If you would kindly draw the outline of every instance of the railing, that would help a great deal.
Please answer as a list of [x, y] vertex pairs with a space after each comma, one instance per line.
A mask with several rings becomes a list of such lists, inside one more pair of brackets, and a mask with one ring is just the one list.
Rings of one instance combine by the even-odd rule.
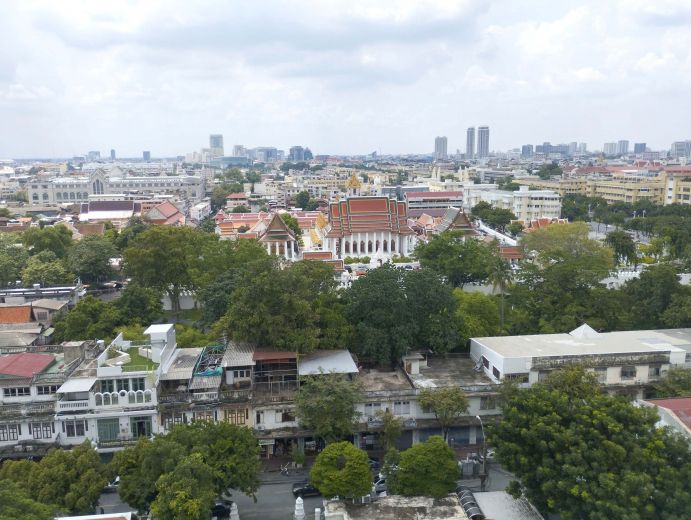
[[241, 401], [250, 399], [252, 394], [250, 389], [242, 389], [240, 390], [228, 390], [220, 392], [220, 401]]
[[218, 400], [219, 395], [218, 391], [210, 391], [208, 392], [202, 392], [192, 393], [191, 396], [193, 401], [214, 401]]
[[58, 411], [82, 410], [86, 410], [90, 408], [90, 400], [78, 400], [74, 401], [57, 401], [58, 407]]

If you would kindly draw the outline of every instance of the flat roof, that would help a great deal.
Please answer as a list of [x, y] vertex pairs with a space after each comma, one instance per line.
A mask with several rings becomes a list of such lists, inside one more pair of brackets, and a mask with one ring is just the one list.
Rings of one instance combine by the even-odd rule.
[[188, 380], [192, 377], [194, 368], [196, 365], [197, 360], [203, 349], [202, 347], [197, 347], [193, 348], [179, 348], [175, 350], [173, 357], [167, 368], [161, 376], [160, 380]]
[[403, 391], [408, 390], [412, 391], [413, 388], [410, 382], [405, 376], [402, 370], [398, 368], [390, 371], [380, 371], [376, 369], [368, 369], [360, 371], [358, 379], [362, 384], [365, 392], [386, 391]]
[[299, 360], [299, 365], [298, 369], [299, 375], [313, 375], [323, 373], [336, 373], [345, 374], [358, 373], [358, 369], [349, 351], [345, 350], [318, 350], [306, 355]]
[[87, 392], [91, 389], [96, 381], [96, 378], [70, 378], [64, 383], [60, 387], [57, 392], [60, 393]]
[[530, 504], [525, 498], [515, 499], [505, 491], [495, 491], [491, 492], [478, 492], [473, 494], [474, 499], [482, 511], [486, 518], [497, 519], [526, 520], [543, 520], [543, 518]]
[[420, 364], [420, 369], [418, 374], [408, 374], [413, 383], [416, 388], [434, 388], [454, 386], [468, 387], [471, 386], [493, 386], [494, 384], [483, 372], [475, 370], [476, 362], [468, 357], [458, 357], [450, 355], [445, 357], [439, 356], [428, 356], [426, 366]]
[[256, 361], [281, 360], [289, 359], [293, 359], [297, 358], [297, 354], [295, 352], [279, 351], [255, 351], [253, 354], [253, 360]]
[[175, 325], [171, 324], [153, 324], [148, 327], [144, 332], [144, 334], [167, 333]]
[[[514, 358], [612, 354], [670, 352], [688, 351], [691, 346], [691, 328], [680, 329], [646, 330], [624, 331], [590, 334], [584, 337], [568, 333], [535, 335], [471, 338], [472, 340], [496, 352], [506, 358]], [[579, 328], [575, 332], [583, 329]]]

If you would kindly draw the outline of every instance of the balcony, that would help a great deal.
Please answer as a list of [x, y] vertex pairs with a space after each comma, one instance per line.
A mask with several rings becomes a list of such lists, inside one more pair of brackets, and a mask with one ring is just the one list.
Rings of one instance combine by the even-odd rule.
[[222, 390], [220, 393], [220, 400], [224, 402], [234, 402], [245, 401], [250, 400], [252, 396], [251, 389], [247, 388], [248, 389], [242, 389]]
[[72, 411], [86, 411], [90, 409], [91, 405], [89, 399], [85, 400], [79, 400], [69, 401], [61, 400], [57, 402], [57, 412]]

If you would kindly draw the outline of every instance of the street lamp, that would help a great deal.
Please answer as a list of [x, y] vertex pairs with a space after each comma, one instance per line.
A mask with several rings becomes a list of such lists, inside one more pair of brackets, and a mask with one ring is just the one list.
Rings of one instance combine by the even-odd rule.
[[486, 461], [487, 457], [486, 446], [486, 439], [485, 435], [483, 422], [481, 416], [476, 415], [476, 419], [480, 422], [483, 438], [483, 465], [481, 477], [481, 491], [485, 491], [485, 482], [487, 477], [486, 468]]

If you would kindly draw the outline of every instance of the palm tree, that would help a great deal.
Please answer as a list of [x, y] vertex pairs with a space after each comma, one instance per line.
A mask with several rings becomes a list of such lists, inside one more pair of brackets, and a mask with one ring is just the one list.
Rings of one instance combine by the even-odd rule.
[[490, 268], [489, 279], [493, 286], [493, 290], [499, 287], [501, 300], [500, 309], [500, 325], [503, 330], [504, 326], [504, 294], [506, 289], [511, 282], [512, 281], [513, 273], [509, 262], [501, 258], [497, 258], [497, 259]]

